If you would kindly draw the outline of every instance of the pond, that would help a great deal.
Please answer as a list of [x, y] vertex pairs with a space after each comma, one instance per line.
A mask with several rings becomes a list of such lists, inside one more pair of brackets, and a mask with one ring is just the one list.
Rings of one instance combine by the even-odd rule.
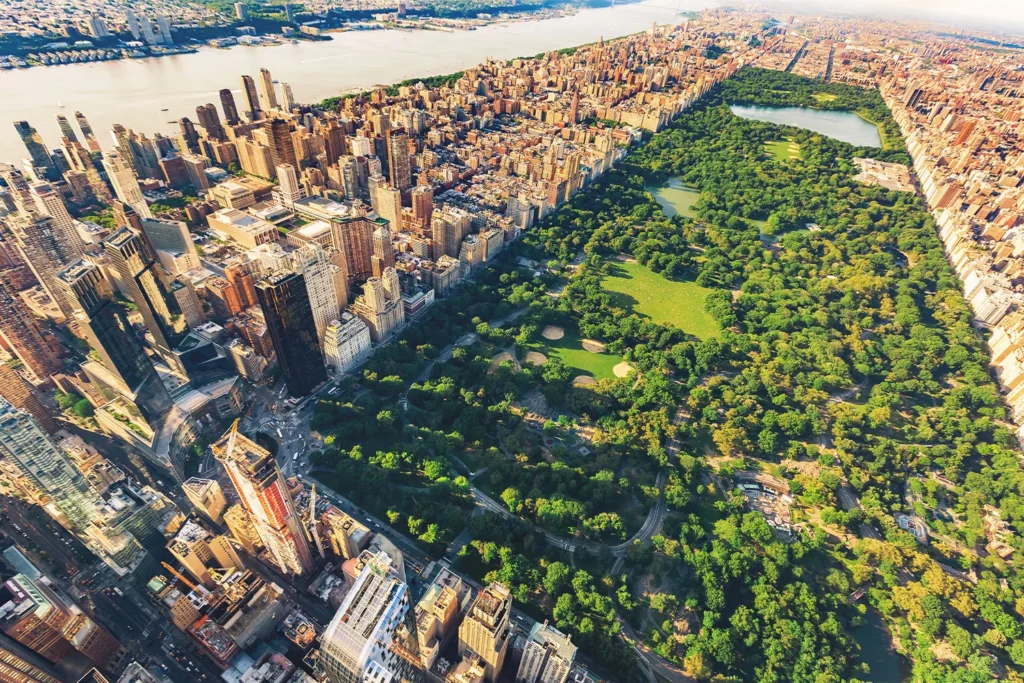
[[700, 194], [699, 190], [685, 185], [679, 178], [671, 178], [665, 187], [651, 187], [647, 188], [654, 196], [667, 216], [671, 218], [676, 215], [680, 215], [690, 218], [697, 218], [697, 212], [694, 206], [698, 201]]
[[731, 111], [738, 117], [807, 129], [857, 146], [874, 147], [882, 147], [882, 142], [877, 126], [850, 111], [831, 111], [800, 107], [777, 107], [738, 105], [730, 105]]
[[869, 666], [869, 673], [862, 676], [863, 680], [873, 683], [901, 683], [908, 678], [908, 669], [906, 660], [893, 649], [892, 638], [879, 613], [871, 607], [864, 616], [864, 624], [853, 634], [861, 649], [859, 660]]

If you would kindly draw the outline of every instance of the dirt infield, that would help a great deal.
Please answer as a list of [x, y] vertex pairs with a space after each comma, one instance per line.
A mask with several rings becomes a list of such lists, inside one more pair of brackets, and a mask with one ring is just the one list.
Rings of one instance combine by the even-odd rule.
[[588, 375], [579, 375], [573, 379], [573, 384], [577, 386], [581, 386], [596, 385], [598, 381], [592, 377]]
[[549, 325], [544, 328], [541, 334], [545, 339], [552, 340], [558, 340], [564, 337], [565, 333], [563, 328]]
[[582, 347], [587, 351], [593, 353], [602, 353], [606, 351], [606, 347], [605, 344], [599, 341], [590, 339], [583, 339], [581, 342]]
[[533, 365], [540, 366], [546, 364], [548, 361], [548, 357], [541, 353], [533, 351], [529, 351], [526, 356], [525, 361]]
[[627, 362], [623, 361], [615, 366], [613, 369], [614, 376], [621, 378], [626, 377], [635, 369]]
[[493, 372], [499, 367], [502, 362], [514, 360], [511, 354], [507, 352], [501, 352], [492, 358], [490, 364], [489, 371]]

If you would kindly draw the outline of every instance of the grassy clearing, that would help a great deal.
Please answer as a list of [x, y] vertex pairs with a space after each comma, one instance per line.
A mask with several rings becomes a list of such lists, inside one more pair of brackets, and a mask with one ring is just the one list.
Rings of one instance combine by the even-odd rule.
[[602, 279], [602, 287], [613, 295], [616, 304], [660, 323], [672, 324], [686, 332], [702, 339], [719, 336], [720, 331], [713, 318], [705, 311], [704, 304], [706, 297], [712, 290], [699, 286], [691, 281], [677, 281], [669, 280], [637, 263], [611, 262], [609, 274]]
[[811, 96], [820, 103], [826, 103], [831, 102], [837, 99], [837, 97], [835, 94], [821, 93], [816, 93]]
[[677, 178], [672, 178], [665, 187], [655, 188], [648, 188], [660, 205], [665, 214], [670, 217], [680, 215], [694, 219], [698, 217], [695, 207], [700, 195], [700, 191], [685, 185]]
[[767, 153], [777, 161], [784, 162], [799, 158], [800, 154], [800, 145], [790, 138], [785, 138], [787, 139], [770, 141], [764, 145]]
[[528, 344], [519, 354], [521, 358], [525, 357], [525, 352], [532, 351], [542, 353], [550, 359], [556, 357], [560, 359], [564, 364], [576, 370], [578, 374], [589, 375], [599, 380], [614, 377], [613, 367], [622, 361], [622, 357], [609, 353], [591, 353], [582, 347], [581, 339], [577, 330], [573, 328], [565, 328], [563, 338], [556, 340], [545, 339], [538, 334], [537, 339]]

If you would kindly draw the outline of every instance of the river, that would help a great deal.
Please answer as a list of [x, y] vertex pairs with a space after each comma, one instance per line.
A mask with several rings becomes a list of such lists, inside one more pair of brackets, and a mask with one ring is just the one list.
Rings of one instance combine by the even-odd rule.
[[177, 132], [177, 125], [168, 123], [186, 115], [195, 121], [195, 106], [209, 102], [219, 105], [218, 90], [230, 86], [241, 111], [240, 75], [256, 75], [261, 66], [269, 69], [276, 80], [289, 83], [298, 102], [313, 102], [346, 90], [391, 83], [410, 78], [450, 73], [476, 65], [488, 57], [507, 59], [629, 34], [647, 29], [654, 23], [673, 23], [679, 10], [698, 10], [715, 4], [714, 0], [648, 0], [606, 8], [582, 10], [570, 17], [496, 24], [463, 32], [380, 30], [334, 33], [331, 41], [316, 42], [304, 41], [264, 47], [201, 48], [199, 53], [146, 59], [36, 67], [0, 73], [0, 160], [18, 161], [28, 155], [10, 122], [27, 119], [42, 135], [49, 149], [60, 145], [55, 116], [62, 111], [71, 120], [76, 109], [86, 115], [105, 149], [110, 143], [109, 127], [116, 122], [141, 132]]
[[730, 105], [732, 112], [739, 117], [807, 129], [857, 146], [874, 147], [881, 147], [882, 142], [877, 126], [863, 119], [853, 112], [843, 111], [822, 110], [803, 107], [783, 107]]

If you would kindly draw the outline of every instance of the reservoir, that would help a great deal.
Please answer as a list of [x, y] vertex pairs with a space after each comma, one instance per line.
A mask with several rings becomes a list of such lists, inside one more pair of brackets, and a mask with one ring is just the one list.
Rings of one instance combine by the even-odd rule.
[[218, 91], [230, 87], [241, 110], [240, 75], [256, 75], [261, 66], [270, 70], [275, 80], [289, 83], [298, 102], [310, 103], [350, 90], [390, 84], [410, 78], [446, 74], [472, 67], [488, 58], [509, 59], [635, 33], [653, 25], [679, 22], [677, 11], [696, 10], [715, 4], [713, 0], [647, 0], [605, 8], [581, 10], [573, 16], [492, 24], [473, 31], [371, 30], [332, 33], [333, 40], [320, 42], [301, 41], [263, 47], [201, 48], [198, 53], [145, 59], [37, 67], [0, 72], [0, 161], [17, 162], [28, 155], [11, 122], [26, 119], [40, 132], [49, 150], [59, 146], [60, 139], [55, 117], [60, 112], [72, 120], [76, 110], [87, 116], [104, 150], [112, 144], [109, 131], [114, 122], [143, 133], [177, 133], [176, 119], [186, 116], [196, 121], [195, 107], [211, 101], [220, 109]]
[[776, 107], [741, 105], [729, 105], [732, 112], [739, 117], [807, 129], [857, 146], [872, 147], [880, 147], [882, 143], [877, 127], [852, 112], [823, 110], [801, 107]]

